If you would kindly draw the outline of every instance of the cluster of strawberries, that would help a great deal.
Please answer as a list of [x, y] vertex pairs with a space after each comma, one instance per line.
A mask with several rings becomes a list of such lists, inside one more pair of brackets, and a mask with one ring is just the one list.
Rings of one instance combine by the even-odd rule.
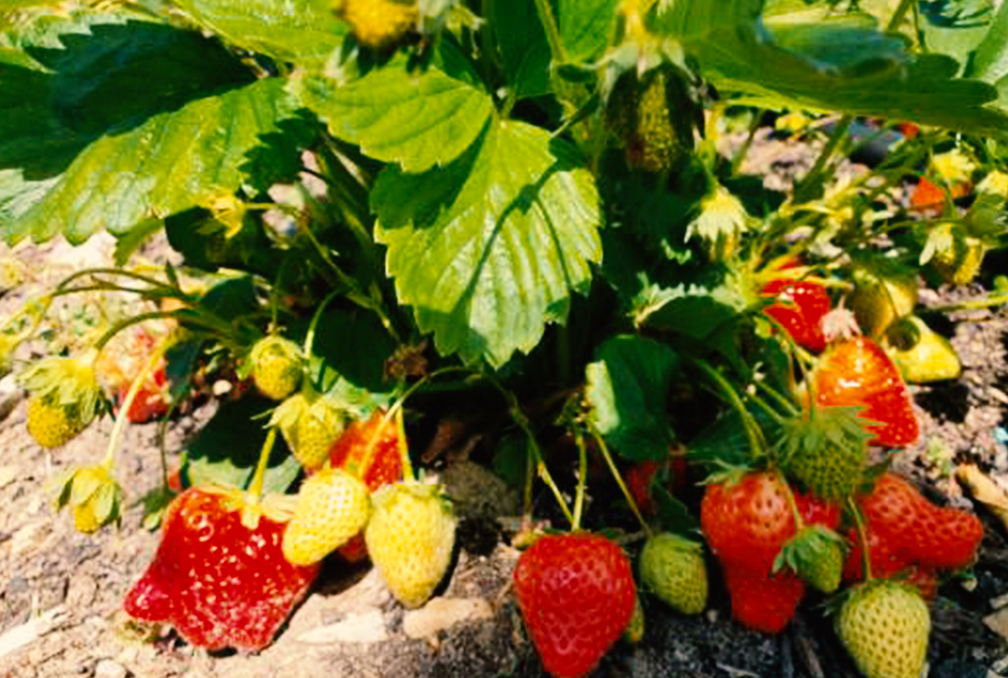
[[151, 565], [126, 596], [124, 608], [131, 617], [142, 622], [171, 624], [190, 644], [211, 649], [230, 647], [252, 651], [265, 647], [313, 582], [326, 555], [338, 551], [351, 561], [370, 556], [392, 593], [405, 607], [419, 607], [429, 598], [448, 570], [454, 545], [456, 521], [439, 487], [404, 477], [405, 444], [400, 423], [391, 413], [378, 408], [369, 420], [349, 422], [321, 458], [316, 449], [329, 429], [319, 423], [310, 401], [318, 398], [306, 380], [300, 393], [291, 395], [301, 384], [303, 366], [296, 346], [278, 337], [266, 337], [253, 351], [252, 377], [261, 392], [277, 400], [306, 399], [292, 418], [289, 413], [272, 421], [285, 436], [307, 473], [296, 497], [203, 485], [183, 491], [170, 505], [163, 521], [161, 542]]

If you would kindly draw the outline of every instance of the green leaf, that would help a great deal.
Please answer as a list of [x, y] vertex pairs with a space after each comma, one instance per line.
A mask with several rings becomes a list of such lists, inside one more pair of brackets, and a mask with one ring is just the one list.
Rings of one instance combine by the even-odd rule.
[[349, 28], [335, 16], [330, 0], [189, 0], [178, 0], [178, 4], [200, 24], [225, 38], [229, 42], [245, 49], [267, 55], [279, 61], [291, 62], [313, 71], [321, 71], [331, 53], [340, 47]]
[[557, 0], [557, 16], [561, 40], [566, 51], [568, 62], [579, 63], [596, 59], [608, 45], [614, 33], [617, 20], [617, 9], [622, 0]]
[[363, 153], [384, 162], [398, 163], [406, 172], [423, 172], [454, 160], [478, 138], [494, 112], [493, 102], [485, 92], [470, 83], [472, 76], [465, 60], [454, 49], [444, 49], [444, 70], [431, 66], [421, 73], [411, 71], [405, 57], [401, 57], [355, 81], [345, 85], [326, 77], [297, 78], [292, 81], [292, 90], [301, 101], [327, 123], [329, 131], [336, 137], [360, 146]]
[[991, 0], [946, 0], [942, 2], [923, 3], [920, 7], [921, 11], [920, 30], [923, 46], [929, 52], [950, 56], [963, 65], [968, 65], [974, 52], [987, 35], [992, 20], [995, 15]]
[[607, 340], [598, 351], [597, 360], [586, 367], [587, 384], [586, 398], [592, 407], [592, 422], [619, 454], [634, 461], [667, 459], [672, 438], [666, 411], [667, 395], [673, 374], [679, 369], [679, 357], [667, 346], [649, 338], [634, 336], [619, 336]]
[[602, 258], [598, 228], [602, 219], [595, 183], [570, 144], [551, 139], [546, 131], [520, 122], [504, 121], [491, 125], [470, 151], [443, 169], [412, 175], [391, 166], [380, 175], [371, 194], [372, 209], [379, 215], [374, 238], [388, 247], [386, 269], [394, 278], [399, 301], [412, 306], [421, 332], [433, 332], [437, 350], [443, 355], [459, 353], [467, 363], [483, 359], [499, 367], [517, 350], [527, 352], [538, 344], [547, 322], [566, 320], [571, 291], [586, 291], [590, 281], [590, 264]]
[[822, 28], [776, 17], [774, 31], [768, 30], [761, 21], [762, 0], [727, 0], [716, 3], [698, 3], [685, 0], [668, 0], [658, 3], [650, 28], [681, 44], [698, 62], [704, 74], [722, 92], [738, 92], [745, 103], [773, 107], [789, 107], [905, 120], [977, 133], [990, 133], [1008, 128], [1008, 116], [989, 105], [998, 95], [988, 83], [954, 77], [959, 68], [953, 58], [932, 54], [917, 55], [895, 49], [894, 39], [866, 29], [862, 22], [833, 23]]
[[511, 0], [504, 2], [499, 0], [491, 4], [492, 13], [490, 18], [502, 59], [507, 80], [513, 91], [515, 99], [540, 96], [550, 92], [550, 73], [551, 53], [544, 29], [536, 13], [535, 0]]
[[[252, 394], [235, 401], [225, 401], [192, 443], [188, 444], [188, 476], [192, 485], [212, 483], [244, 488], [252, 476], [266, 437], [265, 423], [269, 419], [263, 416], [277, 403]], [[281, 436], [277, 436], [276, 444], [271, 454], [264, 481], [264, 491], [282, 493], [291, 485], [300, 472], [301, 466], [286, 447]]]
[[990, 25], [983, 39], [977, 47], [974, 57], [967, 70], [967, 75], [995, 85], [1008, 75], [1008, 5], [1002, 3]]
[[309, 358], [310, 375], [314, 384], [323, 392], [358, 419], [368, 419], [375, 408], [388, 405], [392, 399], [394, 383], [387, 381], [384, 374], [384, 363], [395, 352], [396, 344], [374, 313], [358, 309], [351, 311], [337, 310], [324, 313], [317, 327], [313, 350]]
[[149, 22], [125, 21], [120, 17], [84, 15], [68, 19], [46, 18], [21, 40], [22, 53], [30, 56], [41, 70], [0, 62], [0, 221], [0, 229], [11, 242], [30, 235], [40, 242], [62, 231], [73, 243], [81, 242], [103, 227], [120, 237], [152, 217], [163, 217], [195, 206], [213, 195], [243, 189], [260, 192], [290, 167], [289, 158], [307, 137], [280, 80], [255, 80], [222, 46], [195, 33]]

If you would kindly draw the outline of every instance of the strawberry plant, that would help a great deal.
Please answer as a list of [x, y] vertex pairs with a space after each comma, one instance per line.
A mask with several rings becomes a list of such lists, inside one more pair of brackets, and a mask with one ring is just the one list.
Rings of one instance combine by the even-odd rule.
[[[921, 427], [908, 383], [958, 379], [962, 365], [922, 302], [922, 288], [956, 288], [968, 296], [959, 309], [1005, 304], [1004, 284], [985, 294], [986, 262], [1007, 244], [1008, 154], [1003, 143], [1008, 5], [985, 2], [985, 19], [954, 41], [927, 3], [764, 0], [137, 0], [130, 2], [20, 0], [0, 11], [0, 230], [7, 242], [84, 241], [103, 230], [116, 238], [115, 266], [73, 272], [0, 326], [0, 360], [29, 392], [26, 429], [42, 447], [59, 449], [101, 416], [115, 419], [104, 459], [57, 475], [51, 491], [85, 533], [119, 520], [126, 494], [115, 479], [122, 430], [216, 400], [215, 414], [186, 449], [176, 486], [165, 485], [154, 508], [163, 511], [162, 544], [124, 604], [137, 621], [171, 624], [193, 646], [258, 650], [269, 644], [328, 558], [371, 559], [400, 604], [421, 607], [451, 575], [458, 520], [444, 488], [428, 476], [439, 455], [419, 455], [425, 433], [439, 422], [466, 416], [488, 443], [477, 460], [508, 476], [523, 498], [514, 596], [533, 644], [554, 676], [580, 676], [595, 668], [624, 631], [639, 639], [648, 607], [637, 599], [633, 558], [645, 590], [690, 615], [707, 605], [708, 572], [727, 583], [732, 617], [747, 627], [772, 634], [786, 628], [809, 587], [831, 594], [845, 578], [854, 588], [839, 614], [839, 634], [865, 675], [909, 675], [920, 666], [930, 624], [919, 597], [894, 577], [935, 587], [937, 572], [966, 568], [975, 558], [983, 530], [974, 515], [931, 506], [873, 463], [919, 443]], [[775, 188], [747, 169], [761, 126], [777, 113], [777, 134], [795, 134], [817, 150], [808, 170]], [[872, 168], [843, 163], [862, 149], [854, 128], [892, 139]], [[67, 298], [87, 298], [95, 317], [79, 331], [60, 314]], [[880, 656], [877, 630], [886, 614], [901, 620], [890, 632], [907, 656]], [[152, 266], [138, 255], [159, 238], [179, 263]], [[13, 360], [20, 343], [42, 341], [48, 355], [26, 364]]]

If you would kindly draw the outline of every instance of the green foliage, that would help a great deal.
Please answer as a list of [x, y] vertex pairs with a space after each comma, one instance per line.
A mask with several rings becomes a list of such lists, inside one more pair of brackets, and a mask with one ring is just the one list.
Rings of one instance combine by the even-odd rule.
[[618, 336], [608, 340], [599, 349], [596, 361], [588, 365], [586, 372], [587, 383], [586, 398], [592, 408], [591, 421], [621, 455], [632, 461], [667, 459], [673, 436], [666, 416], [667, 396], [673, 376], [678, 372], [679, 360], [675, 353], [665, 345], [647, 338], [630, 336]]

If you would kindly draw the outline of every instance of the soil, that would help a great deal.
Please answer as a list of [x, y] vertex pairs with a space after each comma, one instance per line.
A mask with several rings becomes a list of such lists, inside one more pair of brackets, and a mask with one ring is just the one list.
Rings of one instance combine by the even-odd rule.
[[[271, 646], [257, 654], [209, 653], [193, 649], [165, 629], [152, 642], [140, 639], [119, 610], [124, 594], [143, 571], [156, 548], [159, 536], [140, 525], [143, 511], [137, 500], [160, 483], [161, 455], [157, 424], [128, 426], [116, 473], [130, 500], [120, 529], [105, 529], [92, 536], [77, 533], [67, 512], [55, 515], [44, 482], [62, 469], [100, 459], [112, 428], [107, 417], [61, 449], [45, 452], [25, 433], [25, 397], [9, 377], [0, 382], [0, 596], [0, 677], [168, 678], [357, 676], [390, 678], [543, 676], [541, 666], [524, 632], [508, 584], [518, 554], [494, 518], [516, 514], [516, 500], [503, 483], [461, 455], [445, 454], [450, 463], [441, 472], [463, 515], [458, 556], [446, 587], [421, 611], [405, 612], [393, 599], [374, 570], [333, 560]], [[923, 429], [920, 445], [895, 457], [894, 469], [923, 483], [934, 500], [973, 508], [985, 522], [986, 536], [973, 576], [945, 582], [933, 607], [935, 624], [929, 656], [931, 678], [966, 678], [1008, 674], [1008, 643], [995, 629], [1008, 633], [1008, 621], [997, 621], [1008, 600], [1008, 543], [1004, 526], [957, 485], [951, 472], [956, 464], [973, 462], [1008, 490], [1008, 433], [1004, 429], [1008, 398], [1008, 311], [962, 312], [940, 326], [961, 355], [964, 371], [958, 380], [913, 388]], [[594, 677], [769, 678], [857, 676], [819, 607], [807, 604], [787, 631], [775, 637], [749, 631], [731, 621], [726, 592], [715, 584], [708, 610], [697, 618], [680, 617], [645, 596], [648, 629], [639, 645], [618, 644], [597, 669]], [[98, 236], [75, 250], [62, 243], [17, 248], [18, 257], [31, 263], [35, 278], [8, 292], [0, 302], [2, 313], [75, 267], [108, 263], [112, 240]], [[213, 398], [173, 421], [163, 443], [170, 465], [216, 408]], [[933, 307], [980, 295], [984, 289], [976, 286], [923, 293], [922, 304]], [[767, 140], [758, 150], [778, 162], [786, 153]]]

